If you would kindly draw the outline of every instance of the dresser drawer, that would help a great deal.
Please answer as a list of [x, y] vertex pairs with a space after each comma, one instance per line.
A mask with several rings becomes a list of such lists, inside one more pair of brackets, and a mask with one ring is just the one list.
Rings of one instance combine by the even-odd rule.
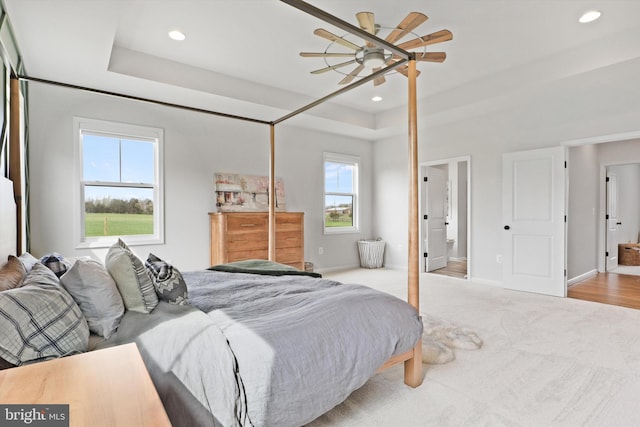
[[299, 262], [302, 258], [302, 248], [284, 248], [282, 249], [276, 249], [276, 260], [277, 262], [286, 264], [294, 262]]
[[230, 251], [226, 253], [226, 258], [219, 263], [225, 263], [245, 260], [250, 259], [262, 259], [266, 260], [268, 257], [268, 249], [258, 250], [240, 251], [234, 252]]
[[294, 230], [298, 231], [302, 229], [302, 221], [301, 223], [302, 218], [298, 215], [276, 214], [276, 231], [289, 231]]
[[302, 237], [299, 231], [276, 231], [276, 249], [284, 248], [297, 247], [302, 247]]
[[240, 215], [226, 216], [226, 233], [241, 233], [259, 231], [268, 232], [268, 217], [261, 215], [248, 215], [238, 214]]
[[246, 251], [260, 249], [268, 249], [268, 232], [264, 231], [257, 231], [259, 232], [229, 233], [224, 237], [225, 241], [225, 246], [227, 251]]

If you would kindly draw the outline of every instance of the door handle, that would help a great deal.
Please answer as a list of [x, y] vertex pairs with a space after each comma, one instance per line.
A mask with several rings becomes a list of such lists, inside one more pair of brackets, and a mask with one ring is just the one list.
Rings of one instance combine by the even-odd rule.
[[616, 225], [620, 225], [623, 223], [621, 222], [617, 222]]
[[505, 230], [509, 230], [510, 228], [510, 226], [509, 225], [505, 225], [504, 228]]

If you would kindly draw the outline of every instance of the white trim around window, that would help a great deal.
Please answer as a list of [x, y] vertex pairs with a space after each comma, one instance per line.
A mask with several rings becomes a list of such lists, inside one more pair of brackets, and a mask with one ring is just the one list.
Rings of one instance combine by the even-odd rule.
[[[75, 224], [76, 248], [94, 248], [109, 247], [121, 236], [128, 245], [164, 244], [164, 217], [162, 156], [164, 134], [163, 129], [80, 117], [74, 117], [73, 121], [75, 170], [76, 182], [75, 189]], [[152, 194], [151, 198], [153, 206], [153, 229], [151, 233], [99, 236], [86, 236], [85, 221], [86, 204], [85, 191], [87, 187], [102, 187], [130, 189]], [[151, 144], [153, 153], [143, 159], [148, 163], [153, 162], [153, 171], [147, 173], [147, 178], [136, 181], [120, 177], [115, 179], [105, 180], [84, 176], [83, 153], [83, 140], [85, 136], [103, 137], [121, 140], [133, 141], [133, 145], [138, 145], [137, 141]], [[117, 168], [123, 168], [121, 163]]]
[[[334, 234], [359, 233], [359, 170], [360, 158], [356, 156], [325, 152], [323, 156], [323, 224], [324, 234]], [[332, 225], [328, 217], [330, 208], [334, 210], [336, 223], [352, 221], [350, 224], [340, 225]]]

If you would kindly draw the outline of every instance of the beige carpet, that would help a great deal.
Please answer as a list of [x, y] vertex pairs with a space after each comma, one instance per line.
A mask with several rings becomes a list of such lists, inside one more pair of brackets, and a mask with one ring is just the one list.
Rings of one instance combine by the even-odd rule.
[[[434, 316], [474, 330], [484, 341], [482, 349], [474, 351], [457, 351], [455, 361], [440, 365], [425, 365], [425, 382], [415, 390], [404, 385], [402, 366], [397, 366], [378, 374], [340, 405], [310, 424], [309, 427], [332, 426], [438, 426], [639, 426], [640, 419], [640, 311], [578, 300], [549, 297], [495, 288], [437, 275], [421, 275], [421, 310]], [[404, 298], [406, 294], [406, 273], [401, 271], [358, 269], [346, 272], [325, 274], [325, 277], [347, 282], [362, 283]]]

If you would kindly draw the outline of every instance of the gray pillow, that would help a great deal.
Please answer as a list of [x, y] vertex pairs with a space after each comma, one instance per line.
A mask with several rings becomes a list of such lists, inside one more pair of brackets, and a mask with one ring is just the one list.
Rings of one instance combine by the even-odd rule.
[[26, 277], [21, 287], [5, 291], [0, 293], [0, 353], [0, 357], [14, 365], [60, 357], [86, 351], [88, 345], [89, 329], [80, 309], [69, 294], [63, 289], [54, 273], [40, 263], [36, 263]]
[[90, 331], [107, 339], [115, 332], [124, 313], [124, 304], [115, 282], [100, 261], [79, 259], [73, 265], [60, 279], [63, 286], [71, 295], [79, 306], [88, 324]]
[[137, 257], [121, 239], [117, 239], [119, 241], [109, 248], [105, 261], [106, 269], [114, 280], [121, 295], [126, 309], [129, 310], [144, 313], [149, 313], [158, 305], [158, 298], [153, 284], [142, 261]]
[[187, 286], [180, 272], [170, 264], [151, 253], [150, 253], [145, 264], [150, 274], [157, 294], [160, 300], [173, 304], [184, 305], [188, 305], [188, 291]]

